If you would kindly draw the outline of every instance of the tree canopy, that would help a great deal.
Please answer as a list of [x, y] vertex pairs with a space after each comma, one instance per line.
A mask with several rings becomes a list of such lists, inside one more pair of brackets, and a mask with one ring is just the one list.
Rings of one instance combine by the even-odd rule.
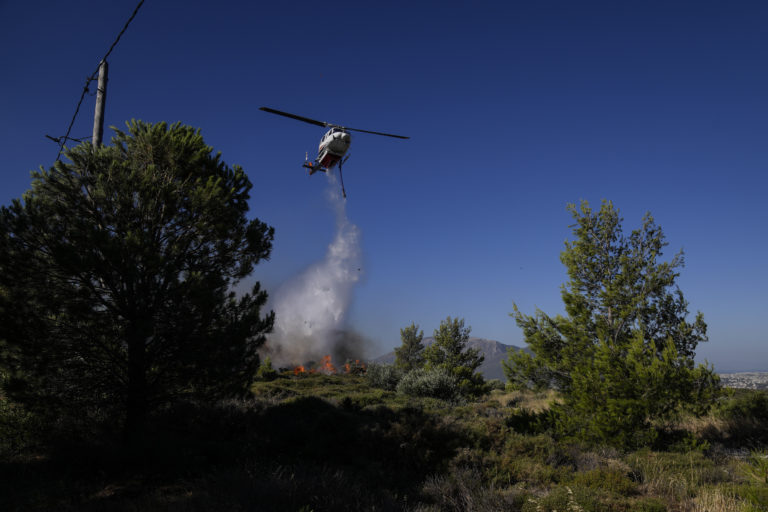
[[[619, 211], [608, 201], [603, 202], [599, 211], [593, 211], [585, 200], [578, 207], [570, 204], [568, 208], [575, 220], [573, 227], [574, 240], [566, 241], [561, 257], [570, 278], [561, 291], [566, 314], [552, 317], [541, 311], [532, 316], [521, 313], [516, 306], [513, 314], [533, 354], [513, 351], [503, 364], [508, 380], [517, 387], [553, 387], [560, 390], [565, 398], [561, 418], [570, 432], [601, 432], [633, 431], [651, 419], [667, 416], [684, 404], [703, 405], [711, 399], [717, 386], [716, 375], [705, 367], [694, 368], [693, 356], [698, 343], [706, 340], [706, 325], [700, 312], [691, 323], [687, 320], [688, 304], [675, 282], [684, 263], [682, 250], [665, 263], [660, 260], [667, 245], [664, 234], [649, 213], [645, 215], [640, 228], [624, 236]], [[596, 427], [600, 421], [620, 428]]]
[[401, 341], [401, 346], [395, 348], [395, 366], [407, 372], [424, 365], [424, 357], [423, 330], [419, 332], [419, 326], [413, 323], [405, 328], [400, 329]]
[[476, 371], [485, 359], [478, 349], [467, 347], [471, 327], [464, 325], [464, 319], [454, 318], [449, 317], [441, 322], [439, 327], [433, 332], [434, 342], [424, 350], [425, 369], [430, 370], [443, 370], [454, 376], [464, 394], [476, 394], [482, 392], [484, 381], [482, 375]]
[[120, 414], [128, 433], [140, 430], [150, 409], [179, 396], [230, 396], [247, 390], [259, 365], [257, 350], [272, 327], [274, 314], [259, 314], [268, 297], [256, 282], [249, 293], [237, 297], [232, 286], [250, 274], [257, 263], [270, 255], [275, 230], [259, 220], [246, 218], [251, 183], [242, 168], [229, 166], [205, 144], [199, 131], [185, 125], [131, 121], [125, 132], [116, 129], [111, 146], [95, 147], [87, 142], [67, 151], [68, 163], [59, 161], [51, 168], [33, 173], [32, 188], [0, 213], [0, 364], [10, 376], [5, 385], [6, 394], [30, 407], [55, 413], [96, 410]]

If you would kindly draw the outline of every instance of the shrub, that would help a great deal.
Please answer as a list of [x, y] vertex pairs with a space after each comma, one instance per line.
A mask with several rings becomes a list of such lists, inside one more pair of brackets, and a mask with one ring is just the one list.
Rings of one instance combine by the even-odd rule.
[[346, 374], [353, 375], [363, 375], [366, 373], [367, 369], [366, 365], [359, 360], [354, 360], [348, 359], [344, 365], [344, 370]]
[[487, 387], [490, 391], [497, 390], [504, 391], [506, 388], [506, 384], [499, 379], [491, 379], [487, 381], [486, 382]]
[[394, 365], [378, 364], [370, 364], [365, 375], [367, 381], [370, 386], [387, 390], [394, 391], [397, 387], [403, 375], [403, 371]]
[[[439, 511], [452, 512], [462, 512], [468, 510], [472, 510], [480, 512], [488, 511], [489, 512], [508, 509], [512, 504], [492, 485], [487, 485], [484, 481], [482, 473], [476, 467], [453, 467], [446, 475], [434, 475], [426, 480], [422, 490], [424, 495], [437, 506]], [[510, 502], [515, 496], [507, 496]]]
[[555, 511], [582, 512], [595, 510], [597, 506], [597, 501], [593, 492], [587, 489], [577, 488], [575, 492], [572, 488], [568, 486], [554, 488], [548, 495], [538, 499], [529, 498], [522, 508], [522, 512]]
[[636, 512], [667, 512], [667, 506], [660, 500], [656, 498], [650, 497], [645, 497], [640, 499], [633, 503], [633, 510]]
[[748, 483], [746, 484], [741, 484], [733, 487], [734, 494], [749, 504], [752, 505], [759, 510], [768, 510], [768, 486], [752, 483]]
[[714, 413], [718, 418], [725, 421], [726, 437], [736, 444], [748, 442], [757, 445], [768, 443], [768, 392], [755, 390], [737, 390], [731, 398], [722, 402]]
[[744, 420], [755, 420], [768, 423], [768, 393], [749, 390], [737, 394], [731, 399], [725, 402], [718, 408], [717, 415], [723, 419], [743, 421]]
[[266, 357], [262, 362], [259, 367], [256, 374], [256, 380], [261, 381], [271, 381], [277, 378], [278, 372], [273, 368], [272, 363], [270, 357]]
[[414, 396], [439, 398], [445, 400], [452, 400], [460, 397], [460, 389], [456, 378], [449, 372], [440, 368], [427, 369], [419, 368], [411, 371], [403, 376], [396, 388], [398, 393]]
[[34, 443], [36, 437], [40, 432], [42, 426], [37, 418], [23, 408], [23, 406], [11, 402], [0, 395], [0, 459], [7, 455], [17, 453]]
[[628, 475], [617, 469], [600, 468], [582, 473], [577, 473], [574, 478], [574, 483], [587, 488], [607, 490], [620, 495], [629, 496], [637, 492], [637, 484], [630, 479]]
[[522, 408], [511, 413], [507, 418], [506, 422], [508, 427], [519, 433], [528, 434], [539, 434], [544, 433], [551, 429], [554, 422], [554, 417], [551, 411], [547, 410], [538, 413], [525, 408]]

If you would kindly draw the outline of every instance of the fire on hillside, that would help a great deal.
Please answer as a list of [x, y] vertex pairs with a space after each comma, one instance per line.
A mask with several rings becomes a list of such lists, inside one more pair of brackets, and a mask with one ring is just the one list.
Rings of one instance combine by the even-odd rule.
[[[292, 370], [295, 376], [318, 373], [328, 375], [336, 374], [340, 373], [332, 361], [331, 355], [327, 355], [322, 358], [320, 363], [312, 366], [309, 362], [305, 365], [297, 365]], [[353, 361], [347, 361], [342, 367], [343, 374], [352, 374], [357, 375], [364, 374], [366, 370], [366, 364], [357, 359]]]

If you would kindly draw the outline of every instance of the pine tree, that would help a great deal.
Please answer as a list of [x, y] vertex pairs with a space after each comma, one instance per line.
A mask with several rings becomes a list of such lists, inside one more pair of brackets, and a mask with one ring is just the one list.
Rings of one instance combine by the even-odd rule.
[[441, 322], [439, 328], [434, 331], [434, 343], [427, 347], [424, 351], [425, 366], [427, 370], [438, 369], [445, 370], [455, 377], [463, 394], [478, 394], [484, 391], [484, 380], [481, 374], [475, 372], [485, 359], [478, 349], [467, 347], [471, 327], [464, 327], [464, 319], [453, 319], [449, 316]]
[[515, 307], [514, 315], [533, 354], [512, 351], [503, 364], [508, 381], [519, 387], [553, 387], [561, 391], [565, 401], [559, 407], [562, 431], [593, 440], [611, 440], [617, 444], [640, 442], [637, 433], [648, 428], [650, 421], [671, 416], [682, 407], [705, 408], [716, 394], [717, 378], [709, 368], [694, 365], [693, 357], [698, 343], [707, 340], [703, 315], [698, 312], [692, 324], [687, 321], [688, 304], [675, 282], [683, 262], [682, 251], [667, 262], [660, 261], [664, 247], [668, 245], [661, 229], [649, 214], [644, 217], [641, 228], [625, 237], [621, 227], [622, 220], [611, 202], [604, 201], [599, 212], [593, 212], [585, 200], [579, 207], [568, 205], [576, 223], [572, 226], [575, 239], [567, 242], [561, 258], [570, 279], [561, 292], [567, 315], [551, 317], [540, 310], [533, 316], [524, 315]]
[[400, 329], [401, 341], [402, 343], [400, 347], [395, 348], [395, 366], [406, 372], [424, 365], [424, 356], [423, 331], [419, 331], [419, 326], [413, 323], [410, 326]]
[[269, 256], [274, 230], [257, 219], [247, 219], [250, 182], [241, 167], [230, 168], [204, 143], [199, 131], [183, 125], [149, 124], [133, 120], [125, 132], [117, 130], [111, 146], [95, 147], [87, 142], [66, 152], [70, 163], [58, 162], [52, 168], [34, 173], [31, 190], [0, 212], [0, 366], [11, 374], [4, 387], [9, 397], [56, 416], [92, 411], [123, 418], [127, 437], [139, 436], [150, 410], [180, 396], [221, 397], [246, 392], [260, 363], [256, 351], [273, 325], [273, 314], [259, 316], [267, 297], [256, 282], [249, 293], [238, 297], [231, 291], [234, 284], [250, 274], [255, 264]]

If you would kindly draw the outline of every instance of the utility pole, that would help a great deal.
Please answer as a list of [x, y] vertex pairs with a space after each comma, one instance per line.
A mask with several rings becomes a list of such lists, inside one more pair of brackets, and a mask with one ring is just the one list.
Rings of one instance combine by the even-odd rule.
[[99, 67], [96, 104], [95, 109], [93, 130], [92, 143], [94, 147], [101, 146], [103, 133], [103, 123], [105, 107], [107, 78], [108, 72], [108, 65], [106, 60], [102, 60]]

